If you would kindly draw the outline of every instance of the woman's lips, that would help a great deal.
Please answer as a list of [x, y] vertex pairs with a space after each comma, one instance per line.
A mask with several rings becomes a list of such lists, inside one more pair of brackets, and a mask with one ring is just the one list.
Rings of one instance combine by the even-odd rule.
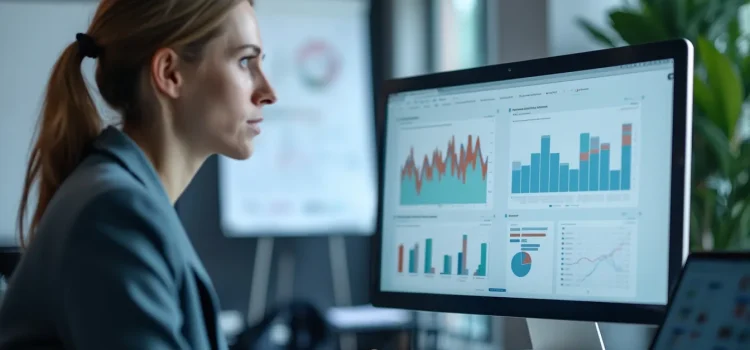
[[246, 123], [251, 130], [255, 135], [261, 134], [261, 130], [259, 125], [263, 120], [263, 118], [257, 118], [259, 119], [254, 119], [246, 121]]

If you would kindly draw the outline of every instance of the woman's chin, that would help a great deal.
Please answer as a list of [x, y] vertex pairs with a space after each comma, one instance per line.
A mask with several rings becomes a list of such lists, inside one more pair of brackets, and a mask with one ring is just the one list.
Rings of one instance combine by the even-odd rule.
[[254, 149], [252, 140], [248, 140], [245, 144], [234, 147], [231, 151], [227, 152], [223, 152], [223, 155], [232, 159], [237, 160], [244, 160], [248, 159], [252, 156]]

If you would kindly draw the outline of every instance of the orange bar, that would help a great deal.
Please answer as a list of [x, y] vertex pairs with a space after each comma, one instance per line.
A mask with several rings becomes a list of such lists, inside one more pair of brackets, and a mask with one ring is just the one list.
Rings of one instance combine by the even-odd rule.
[[404, 249], [403, 245], [399, 245], [398, 262], [398, 272], [401, 273], [403, 272], [403, 255]]
[[[463, 240], [462, 259], [462, 268], [466, 271], [468, 270], [466, 266], [467, 254], [467, 240], [465, 235]], [[459, 272], [462, 273], [464, 272]]]
[[510, 237], [521, 237], [521, 234], [520, 234], [514, 233], [516, 234], [510, 234]]
[[632, 135], [623, 135], [622, 140], [622, 142], [623, 146], [627, 146], [631, 145], [632, 141]]
[[544, 233], [526, 233], [522, 234], [522, 237], [546, 237], [546, 234]]
[[589, 153], [587, 152], [583, 153], [580, 153], [580, 160], [583, 161], [588, 161], [589, 159]]

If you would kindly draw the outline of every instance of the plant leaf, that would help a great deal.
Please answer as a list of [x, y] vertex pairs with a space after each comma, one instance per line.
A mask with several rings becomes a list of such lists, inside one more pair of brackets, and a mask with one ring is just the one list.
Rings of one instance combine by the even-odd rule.
[[708, 80], [708, 86], [713, 93], [714, 97], [714, 103], [720, 111], [720, 115], [709, 115], [714, 122], [721, 126], [722, 131], [729, 137], [733, 136], [741, 112], [744, 94], [742, 83], [729, 58], [721, 54], [712, 43], [703, 38], [698, 38], [698, 50], [700, 54], [702, 62], [705, 66]]
[[750, 201], [750, 140], [745, 140], [738, 148], [738, 154], [733, 163], [735, 172], [732, 191], [730, 195], [730, 200], [734, 202], [745, 201]]
[[739, 240], [739, 249], [750, 249], [750, 246], [748, 246], [750, 235], [750, 205], [746, 204], [744, 208], [743, 212], [740, 216], [739, 221], [739, 227], [737, 231], [737, 235]]
[[690, 241], [691, 251], [699, 250], [701, 246], [701, 237], [703, 224], [701, 219], [703, 217], [701, 209], [703, 208], [701, 195], [696, 190], [691, 199], [690, 222]]
[[746, 4], [747, 0], [723, 0], [719, 1], [710, 1], [708, 4], [710, 16], [705, 19], [711, 24], [705, 32], [707, 38], [711, 39], [715, 39], [723, 35], [732, 30], [730, 27], [732, 26], [731, 22], [738, 20], [738, 14], [742, 6]]
[[677, 37], [682, 36], [687, 21], [684, 9], [686, 5], [684, 1], [664, 0], [656, 0], [642, 3], [642, 12], [653, 22], [661, 23], [669, 37]]
[[706, 142], [706, 146], [709, 147], [712, 152], [710, 152], [716, 159], [722, 174], [729, 174], [732, 161], [732, 157], [730, 151], [730, 144], [729, 140], [719, 127], [705, 118], [695, 118], [694, 121], [695, 130]]
[[671, 38], [660, 23], [651, 21], [648, 17], [640, 13], [634, 12], [627, 10], [618, 10], [610, 13], [610, 17], [611, 25], [624, 41], [631, 45], [641, 44], [651, 42], [662, 41]]
[[617, 46], [613, 40], [600, 29], [596, 27], [593, 23], [583, 18], [578, 18], [576, 22], [584, 31], [586, 31], [591, 38], [608, 47], [615, 47]]
[[750, 93], [750, 56], [747, 56], [743, 58], [740, 69], [741, 69], [742, 79], [744, 83], [744, 88], [746, 95], [747, 98], [747, 94]]
[[740, 29], [738, 16], [734, 15], [729, 23], [727, 27], [726, 33], [726, 37], [727, 45], [725, 54], [729, 57], [732, 62], [739, 64], [741, 63], [741, 59], [739, 55], [737, 44], [738, 44], [738, 40], [741, 34]]
[[693, 90], [695, 106], [704, 113], [707, 117], [716, 122], [722, 120], [722, 110], [718, 105], [714, 93], [706, 83], [698, 77], [694, 75], [694, 85]]

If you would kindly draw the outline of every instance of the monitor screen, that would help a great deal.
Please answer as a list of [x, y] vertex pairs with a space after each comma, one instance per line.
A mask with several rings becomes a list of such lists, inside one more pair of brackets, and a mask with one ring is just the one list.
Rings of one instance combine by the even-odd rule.
[[388, 96], [382, 213], [381, 291], [397, 292], [666, 305], [668, 297], [668, 269], [674, 61], [670, 59], [559, 74], [452, 87], [395, 93]]
[[674, 297], [668, 314], [652, 349], [656, 350], [679, 349], [713, 349], [717, 350], [750, 349], [750, 260], [708, 260], [700, 259], [689, 262]]
[[299, 0], [292, 6], [287, 2], [264, 2], [256, 7], [264, 43], [263, 69], [278, 98], [276, 103], [263, 109], [262, 133], [254, 139], [254, 154], [247, 160], [219, 159], [219, 186], [220, 222], [224, 234], [231, 237], [337, 234], [369, 235], [374, 232], [376, 220], [377, 188], [376, 156], [374, 138], [372, 81], [369, 56], [368, 23], [369, 4], [365, 1], [317, 1], [313, 4]]

